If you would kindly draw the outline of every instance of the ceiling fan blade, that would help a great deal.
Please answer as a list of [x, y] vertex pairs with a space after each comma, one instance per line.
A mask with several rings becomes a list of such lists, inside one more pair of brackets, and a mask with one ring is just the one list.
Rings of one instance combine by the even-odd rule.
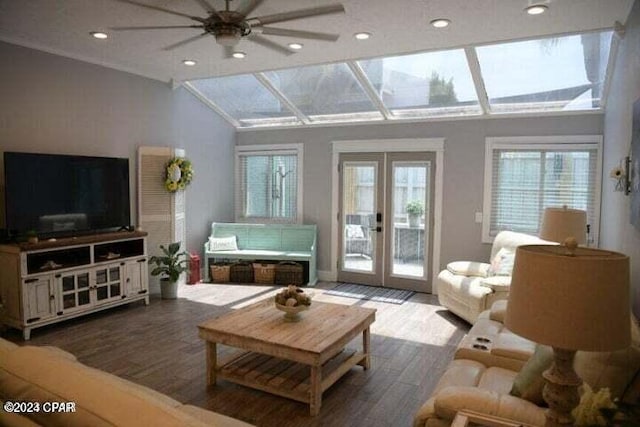
[[247, 0], [243, 5], [236, 10], [236, 14], [237, 13], [245, 17], [254, 11], [263, 1], [264, 0]]
[[223, 18], [215, 8], [206, 0], [194, 0], [198, 3], [209, 13], [215, 16], [221, 21], [223, 21]]
[[204, 27], [201, 25], [184, 25], [180, 26], [142, 26], [120, 27], [110, 27], [111, 30], [118, 31], [141, 30], [169, 29], [177, 29], [194, 28], [198, 28], [202, 29]]
[[259, 26], [288, 21], [308, 17], [338, 13], [343, 13], [345, 10], [343, 4], [335, 4], [333, 5], [324, 6], [313, 8], [303, 9], [259, 17], [248, 18], [249, 21], [257, 21]]
[[171, 14], [184, 17], [201, 22], [205, 20], [199, 17], [193, 16], [183, 13], [171, 10], [156, 6], [146, 4], [131, 0], [115, 0], [117, 1], [130, 4], [141, 7]]
[[224, 46], [224, 55], [226, 59], [232, 58], [232, 56], [235, 50], [233, 46]]
[[176, 48], [198, 40], [210, 34], [206, 32], [201, 34], [200, 34], [181, 41], [171, 45], [164, 47], [163, 50], [167, 51], [172, 50]]
[[259, 35], [255, 34], [250, 34], [247, 39], [258, 44], [262, 46], [286, 55], [290, 55], [294, 53], [294, 52], [290, 50], [285, 47], [278, 44]]
[[338, 34], [295, 30], [270, 27], [257, 27], [257, 31], [265, 35], [283, 36], [288, 37], [293, 37], [307, 39], [322, 40], [331, 41], [335, 41], [339, 38]]

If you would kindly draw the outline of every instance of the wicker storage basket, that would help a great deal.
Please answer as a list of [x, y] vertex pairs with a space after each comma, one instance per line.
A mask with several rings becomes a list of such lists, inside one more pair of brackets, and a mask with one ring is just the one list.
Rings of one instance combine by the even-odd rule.
[[216, 263], [210, 267], [210, 272], [211, 278], [213, 283], [226, 283], [230, 282], [230, 277], [231, 265], [226, 263]]
[[231, 282], [238, 283], [253, 283], [253, 268], [250, 262], [237, 262], [232, 264], [230, 270], [230, 276]]
[[266, 284], [275, 284], [275, 264], [257, 263], [253, 263], [253, 267], [255, 279], [255, 283]]
[[303, 283], [303, 268], [302, 264], [290, 261], [283, 261], [276, 265], [275, 274], [275, 281], [277, 285], [286, 286], [292, 284], [300, 287]]

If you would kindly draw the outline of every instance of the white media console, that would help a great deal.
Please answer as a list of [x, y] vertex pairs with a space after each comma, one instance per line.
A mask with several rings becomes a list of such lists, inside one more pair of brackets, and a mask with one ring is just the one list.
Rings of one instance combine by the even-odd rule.
[[0, 245], [0, 323], [22, 330], [24, 339], [29, 340], [32, 329], [89, 313], [140, 300], [149, 303], [147, 252], [146, 232], [119, 232], [59, 239], [52, 241]]

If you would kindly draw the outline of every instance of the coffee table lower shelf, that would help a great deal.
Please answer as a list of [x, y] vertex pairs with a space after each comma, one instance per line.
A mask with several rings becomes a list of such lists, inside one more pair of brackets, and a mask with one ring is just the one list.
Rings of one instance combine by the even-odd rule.
[[[312, 404], [313, 400], [313, 389], [312, 366], [254, 352], [241, 352], [233, 355], [221, 363], [216, 369], [216, 377], [232, 382], [301, 402]], [[345, 349], [324, 364], [319, 370], [319, 392], [322, 393], [326, 390], [355, 365], [364, 365], [366, 355], [355, 350]]]

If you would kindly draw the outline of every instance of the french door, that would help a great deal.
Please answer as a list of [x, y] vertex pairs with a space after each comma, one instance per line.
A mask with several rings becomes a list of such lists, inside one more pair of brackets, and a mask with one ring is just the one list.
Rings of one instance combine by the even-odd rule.
[[430, 152], [391, 152], [387, 153], [346, 153], [340, 155], [339, 178], [339, 254], [338, 277], [339, 281], [431, 292], [431, 258], [433, 242], [433, 217], [435, 170], [435, 154]]

